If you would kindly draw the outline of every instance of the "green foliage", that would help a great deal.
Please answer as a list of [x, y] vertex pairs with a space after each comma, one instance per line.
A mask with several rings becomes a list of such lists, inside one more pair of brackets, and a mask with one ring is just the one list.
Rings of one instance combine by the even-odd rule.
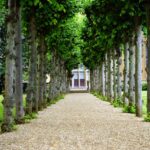
[[12, 128], [12, 131], [16, 131], [18, 128], [18, 127], [15, 123]]
[[5, 17], [7, 13], [7, 9], [6, 11], [5, 5], [6, 1], [4, 0], [0, 0], [0, 28], [3, 24], [4, 26], [5, 18]]
[[120, 98], [118, 98], [112, 101], [112, 105], [115, 107], [122, 107], [123, 105], [122, 99]]
[[136, 110], [135, 106], [127, 106], [123, 107], [123, 112], [126, 113], [131, 113], [135, 114]]
[[143, 91], [147, 91], [147, 83], [145, 82], [143, 83], [142, 84], [142, 89]]
[[150, 113], [148, 113], [146, 117], [145, 116], [144, 121], [149, 122], [150, 122]]
[[16, 131], [18, 127], [15, 123], [12, 124], [6, 127], [4, 124], [1, 126], [1, 131], [2, 133], [9, 132]]
[[35, 0], [31, 2], [27, 0], [23, 1], [22, 0], [23, 12], [24, 27], [24, 31], [28, 36], [29, 23], [31, 18], [34, 17], [36, 21], [36, 27], [37, 33], [39, 36], [44, 35], [46, 39], [46, 44], [48, 48], [49, 51], [57, 51], [57, 53], [65, 63], [65, 67], [69, 72], [78, 65], [81, 61], [81, 48], [83, 44], [83, 40], [81, 39], [81, 35], [82, 29], [84, 25], [84, 20], [85, 16], [83, 15], [84, 9], [91, 1], [92, 0], [80, 0], [82, 1], [74, 0], [46, 0], [43, 1], [39, 0]]
[[[129, 1], [131, 0], [124, 1], [116, 0], [118, 1], [110, 0], [106, 0], [100, 1], [96, 0], [92, 2], [92, 4], [87, 7], [85, 11], [87, 18], [86, 28], [84, 29], [83, 34], [84, 44], [84, 48], [82, 52], [84, 64], [91, 69], [93, 69], [104, 60], [104, 56], [106, 52], [107, 52], [111, 49], [119, 49], [122, 44], [129, 40], [133, 33], [134, 33], [136, 25], [136, 19], [138, 18], [142, 19], [140, 23], [144, 23], [145, 19], [145, 13], [143, 10], [143, 4], [138, 1]], [[117, 51], [117, 54], [121, 53]]]
[[96, 91], [91, 91], [90, 93], [97, 97], [97, 98], [101, 95]]
[[[3, 102], [4, 99], [2, 95], [0, 95], [0, 122], [4, 121], [3, 120], [3, 115], [4, 111]], [[23, 105], [25, 109], [26, 102], [25, 99], [26, 95], [23, 95]], [[13, 113], [14, 118], [15, 118], [16, 110], [14, 106]]]
[[98, 98], [99, 99], [105, 101], [107, 101], [107, 97], [105, 96], [104, 96], [98, 92], [96, 91], [92, 91], [91, 94], [92, 94]]
[[56, 98], [54, 98], [53, 100], [49, 100], [51, 101], [47, 104], [50, 106], [57, 103], [59, 101], [63, 99], [64, 99], [65, 95], [63, 94], [58, 95]]
[[0, 122], [4, 121], [3, 120], [3, 111], [4, 111], [2, 103], [0, 101]]
[[147, 91], [142, 91], [142, 95], [143, 105], [143, 113], [146, 114], [147, 112]]
[[52, 32], [47, 38], [49, 49], [53, 49], [52, 50], [56, 49], [59, 56], [61, 58], [65, 61], [66, 66], [67, 70], [71, 71], [74, 68], [81, 62], [81, 49], [83, 42], [83, 41], [81, 38], [82, 29], [84, 26], [84, 20], [85, 16], [79, 13], [78, 13], [73, 17], [68, 19], [64, 22], [63, 22], [54, 30]]
[[32, 119], [36, 119], [37, 117], [37, 113], [33, 113], [29, 115], [25, 115], [24, 117], [25, 123], [29, 123]]

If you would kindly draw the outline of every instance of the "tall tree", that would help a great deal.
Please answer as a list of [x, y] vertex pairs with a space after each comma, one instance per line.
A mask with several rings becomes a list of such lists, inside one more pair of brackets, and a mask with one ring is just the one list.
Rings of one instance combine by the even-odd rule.
[[150, 18], [149, 20], [150, 16], [150, 2], [147, 0], [145, 0], [146, 15], [147, 29], [147, 59], [148, 57], [147, 62], [147, 69], [146, 67], [147, 73], [147, 82], [148, 86], [147, 97], [147, 113], [149, 117], [150, 115]]
[[24, 116], [23, 99], [23, 83], [22, 78], [23, 74], [22, 69], [23, 65], [22, 64], [22, 44], [21, 27], [21, 12], [20, 1], [17, 1], [16, 6], [16, 20], [17, 20], [16, 24], [16, 28], [15, 31], [16, 29], [15, 40], [15, 54], [16, 52], [15, 56], [16, 54], [15, 69], [15, 93], [16, 109], [16, 122], [18, 123], [22, 123], [23, 121]]
[[139, 118], [140, 117], [142, 116], [142, 30], [141, 21], [140, 23], [141, 18], [139, 17], [137, 18], [136, 19], [136, 24], [137, 22], [136, 27], [136, 51], [135, 55], [136, 57], [135, 61], [136, 59], [135, 64], [136, 64], [135, 67], [135, 91], [136, 107], [136, 114]]
[[14, 0], [8, 0], [8, 13], [6, 18], [7, 24], [7, 36], [6, 53], [6, 61], [5, 78], [5, 82], [4, 107], [4, 120], [1, 128], [3, 132], [5, 132], [12, 131], [13, 129], [14, 121], [13, 116], [14, 98], [14, 81], [13, 83], [14, 76], [15, 58], [15, 30], [16, 12], [15, 10], [16, 6], [16, 1]]
[[129, 44], [128, 41], [125, 45], [124, 52], [124, 101], [123, 99], [124, 105], [126, 105], [127, 107], [128, 103], [128, 98], [127, 100], [128, 95], [128, 91], [129, 85], [128, 87], [129, 77]]
[[31, 115], [33, 110], [34, 111], [37, 112], [38, 110], [38, 104], [36, 92], [37, 92], [37, 55], [36, 38], [36, 31], [37, 33], [36, 27], [35, 16], [34, 11], [35, 13], [35, 8], [33, 5], [29, 19], [29, 28], [28, 28], [29, 30], [30, 38], [29, 42], [30, 46], [29, 45], [30, 57], [30, 61], [29, 74], [29, 78], [27, 91], [26, 106], [26, 114], [30, 114]]

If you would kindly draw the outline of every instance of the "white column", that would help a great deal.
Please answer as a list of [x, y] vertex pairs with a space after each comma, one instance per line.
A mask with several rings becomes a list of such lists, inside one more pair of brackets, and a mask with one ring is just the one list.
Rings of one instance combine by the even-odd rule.
[[84, 83], [85, 81], [84, 85], [87, 90], [87, 71], [85, 65], [84, 67]]
[[74, 88], [74, 76], [72, 79], [72, 88]]
[[89, 69], [89, 72], [87, 73], [88, 77], [89, 85], [88, 84], [89, 87], [89, 91], [91, 89], [90, 78], [91, 74]]
[[78, 70], [78, 77], [79, 87], [80, 89], [80, 67]]

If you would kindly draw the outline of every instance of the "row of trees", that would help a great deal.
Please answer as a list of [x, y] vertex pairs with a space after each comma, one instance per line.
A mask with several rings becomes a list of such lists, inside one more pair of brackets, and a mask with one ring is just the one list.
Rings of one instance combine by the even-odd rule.
[[[69, 0], [55, 0], [51, 1], [45, 0], [35, 0], [31, 1], [27, 0], [0, 0], [0, 11], [3, 16], [1, 20], [0, 31], [2, 26], [6, 32], [5, 36], [6, 42], [3, 40], [6, 46], [0, 45], [2, 53], [4, 54], [6, 60], [5, 63], [1, 62], [4, 66], [5, 81], [4, 98], [3, 102], [4, 110], [4, 119], [1, 128], [3, 132], [5, 132], [13, 130], [14, 123], [24, 123], [24, 114], [30, 115], [34, 112], [36, 113], [46, 107], [49, 102], [61, 94], [68, 92], [71, 74], [71, 70], [79, 64], [81, 59], [80, 50], [83, 40], [81, 40], [81, 32], [84, 25], [84, 17], [82, 17], [83, 9], [89, 2], [89, 0], [85, 1]], [[22, 83], [24, 75], [28, 80], [27, 95], [25, 101], [26, 105], [24, 109], [23, 105], [23, 85]], [[46, 83], [47, 76], [50, 76], [50, 83]], [[14, 106], [16, 110], [15, 118], [13, 114]], [[2, 39], [1, 35], [0, 39]]]
[[[147, 68], [146, 68], [148, 79], [147, 110], [147, 114], [149, 118], [150, 112], [150, 58], [149, 60], [150, 54], [149, 50], [150, 48], [149, 42], [150, 40], [149, 34], [150, 36], [150, 5], [149, 1], [143, 0], [131, 0], [122, 1], [118, 0], [104, 0], [102, 1], [94, 0], [90, 6], [86, 8], [87, 21], [85, 29], [82, 36], [85, 42], [84, 47], [82, 54], [84, 58], [83, 60], [84, 64], [90, 68], [91, 72], [91, 90], [95, 90], [100, 92], [104, 96], [106, 96], [109, 101], [118, 101], [128, 108], [129, 113], [134, 106], [136, 110], [136, 115], [140, 117], [142, 116], [142, 43], [143, 39], [147, 34]], [[124, 56], [124, 73], [123, 86], [122, 84], [121, 77], [122, 73], [121, 72], [122, 56]], [[122, 93], [122, 88], [123, 90], [123, 96]]]

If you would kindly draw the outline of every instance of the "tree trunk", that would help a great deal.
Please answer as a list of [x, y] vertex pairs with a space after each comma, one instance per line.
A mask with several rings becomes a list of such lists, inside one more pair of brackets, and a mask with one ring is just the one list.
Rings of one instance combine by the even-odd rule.
[[15, 61], [16, 68], [15, 75], [16, 73], [15, 86], [15, 92], [16, 108], [16, 123], [21, 123], [25, 122], [23, 120], [24, 116], [23, 101], [23, 91], [22, 76], [23, 72], [22, 71], [22, 47], [21, 30], [21, 11], [19, 1], [16, 6], [16, 13], [17, 17], [16, 32], [15, 42], [16, 56], [16, 63]]
[[134, 89], [135, 81], [134, 72], [135, 68], [134, 70], [135, 66], [134, 60], [135, 54], [135, 37], [133, 34], [133, 36], [130, 43], [129, 44], [129, 92], [128, 90], [129, 94], [128, 92], [129, 106], [131, 107], [135, 105], [135, 94]]
[[136, 47], [136, 57], [135, 61], [136, 59], [135, 66], [136, 64], [135, 73], [135, 92], [136, 108], [136, 116], [141, 117], [142, 115], [142, 27], [140, 24], [138, 27], [137, 25], [136, 34], [137, 32]]
[[96, 76], [95, 78], [96, 72], [95, 68], [93, 71], [93, 91], [95, 91], [95, 84]]
[[128, 97], [127, 99], [128, 95], [128, 91], [129, 85], [128, 87], [129, 75], [129, 43], [127, 42], [125, 46], [124, 53], [124, 93], [123, 102], [126, 107], [128, 104]]
[[113, 85], [114, 81], [113, 80], [113, 55], [111, 51], [111, 69], [110, 67], [111, 71], [111, 77], [110, 75], [111, 79], [111, 90], [110, 88], [111, 92], [111, 102], [113, 99], [114, 94]]
[[149, 3], [144, 6], [146, 6], [146, 10], [147, 22], [147, 28], [148, 32], [147, 37], [147, 59], [148, 57], [147, 62], [147, 70], [146, 68], [147, 72], [147, 87], [148, 85], [147, 94], [147, 114], [150, 115], [150, 4]]
[[94, 91], [99, 92], [100, 87], [99, 86], [99, 67], [96, 67], [94, 70]]
[[14, 73], [15, 55], [15, 20], [16, 16], [14, 16], [15, 12], [15, 1], [13, 0], [8, 0], [8, 14], [7, 19], [8, 17], [7, 24], [7, 36], [6, 53], [6, 61], [5, 78], [5, 86], [4, 103], [4, 118], [3, 123], [1, 128], [2, 130], [2, 132], [8, 132], [13, 130], [14, 121], [13, 116], [14, 98], [14, 89], [13, 85]]
[[45, 50], [44, 59], [44, 72], [43, 85], [43, 98], [44, 102], [43, 103], [43, 107], [46, 108], [47, 106], [47, 82], [46, 84], [47, 76], [46, 78], [47, 70], [47, 66], [46, 68], [47, 64], [46, 52], [46, 48]]
[[64, 93], [67, 93], [67, 86], [66, 77], [67, 79], [66, 68], [64, 64], [63, 72], [64, 76], [63, 77], [64, 84], [63, 89]]
[[[36, 17], [32, 16], [30, 18], [29, 24], [30, 24], [29, 28], [29, 32], [31, 35], [29, 50], [30, 54], [30, 59], [29, 74], [29, 78], [27, 91], [26, 106], [26, 114], [32, 115], [32, 111], [37, 112], [38, 112], [38, 108], [37, 105], [38, 107], [37, 92], [37, 56], [36, 39], [36, 33], [35, 18]], [[33, 106], [33, 110], [32, 108]]]
[[113, 96], [113, 86], [112, 73], [112, 64], [111, 57], [111, 53], [109, 50], [108, 55], [108, 101], [111, 101]]
[[114, 101], [117, 97], [117, 93], [116, 80], [116, 58], [115, 53], [116, 51], [114, 49], [113, 54], [113, 90], [114, 96], [113, 94]]
[[53, 52], [52, 50], [51, 54], [51, 58], [50, 65], [51, 63], [50, 68], [50, 80], [48, 92], [49, 93], [48, 96], [48, 102], [50, 102], [52, 100], [53, 96], [52, 91], [53, 85], [54, 71], [54, 67], [53, 69], [54, 64], [53, 66], [54, 62], [53, 59], [54, 61]]
[[105, 56], [105, 95], [107, 98], [108, 94], [108, 77], [107, 79], [108, 73], [108, 68], [107, 63], [108, 65], [107, 60], [108, 62], [107, 57], [107, 53]]
[[45, 54], [45, 39], [43, 35], [40, 35], [39, 44], [40, 44], [39, 53], [39, 70], [38, 83], [39, 93], [38, 97], [39, 95], [38, 100], [39, 101], [38, 106], [39, 110], [42, 110], [43, 109], [44, 97], [44, 82], [45, 78], [44, 71], [44, 64], [45, 56], [44, 58]]
[[104, 66], [104, 62], [102, 62], [101, 69], [101, 91], [103, 96], [105, 96], [105, 77], [104, 68], [105, 70]]
[[100, 70], [101, 72], [100, 68], [100, 64], [97, 68], [97, 85], [98, 91], [100, 94], [101, 88], [101, 81], [100, 77], [101, 73]]
[[[61, 79], [60, 66], [60, 58], [57, 53], [56, 58], [56, 89], [57, 91], [56, 96], [59, 96], [61, 93], [60, 89], [61, 87], [61, 81], [60, 83]], [[70, 86], [70, 81], [69, 84]]]
[[94, 70], [92, 70], [94, 69], [90, 70], [90, 91], [93, 91], [94, 89], [94, 84], [93, 86], [94, 82], [94, 79], [93, 81], [94, 77]]
[[117, 98], [121, 99], [122, 91], [121, 77], [122, 76], [121, 71], [122, 58], [121, 57], [121, 51], [122, 50], [118, 49], [117, 56]]

